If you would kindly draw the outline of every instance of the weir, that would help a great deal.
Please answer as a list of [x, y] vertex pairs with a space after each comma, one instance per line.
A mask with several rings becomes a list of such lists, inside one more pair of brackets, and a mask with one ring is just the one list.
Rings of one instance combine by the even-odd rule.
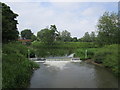
[[54, 61], [64, 61], [77, 62], [81, 62], [80, 58], [72, 58], [74, 57], [74, 53], [72, 54], [68, 55], [70, 56], [57, 57], [53, 57], [41, 58], [30, 58], [30, 60], [37, 62], [41, 62]]
[[34, 61], [35, 62], [51, 62], [56, 61], [57, 62], [58, 61], [63, 62], [61, 61], [65, 62], [63, 61], [74, 62], [80, 62], [82, 61], [78, 58], [60, 58], [62, 59], [58, 58], [49, 58], [51, 59], [46, 58], [45, 60], [41, 60], [37, 58], [31, 58], [30, 60]]

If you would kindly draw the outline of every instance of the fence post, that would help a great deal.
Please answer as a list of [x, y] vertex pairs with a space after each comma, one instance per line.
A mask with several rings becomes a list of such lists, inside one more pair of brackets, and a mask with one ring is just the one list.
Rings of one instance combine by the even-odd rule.
[[85, 51], [85, 60], [87, 57], [87, 48]]

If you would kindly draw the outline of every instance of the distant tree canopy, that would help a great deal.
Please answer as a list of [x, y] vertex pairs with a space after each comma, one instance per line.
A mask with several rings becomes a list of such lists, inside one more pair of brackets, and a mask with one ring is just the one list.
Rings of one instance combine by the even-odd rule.
[[19, 31], [18, 33], [17, 27], [17, 23], [18, 25], [16, 18], [18, 15], [13, 12], [10, 8], [10, 7], [3, 3], [1, 3], [0, 4], [2, 4], [2, 12], [1, 11], [0, 14], [2, 13], [2, 38], [3, 43], [5, 43], [16, 40], [17, 38], [18, 40]]
[[46, 44], [52, 45], [54, 42], [57, 34], [55, 33], [57, 29], [56, 26], [53, 26], [51, 25], [50, 29], [46, 28], [41, 30], [37, 33], [37, 37], [38, 37], [40, 41]]
[[37, 40], [37, 38], [34, 34], [33, 36], [32, 34], [31, 39], [33, 41]]
[[66, 42], [70, 42], [71, 40], [71, 33], [66, 30], [65, 30], [61, 32], [60, 35], [60, 40]]
[[96, 41], [96, 37], [95, 32], [92, 31], [90, 35], [91, 41], [91, 42], [95, 42]]
[[95, 32], [92, 31], [90, 34], [87, 32], [85, 33], [83, 37], [78, 40], [78, 41], [83, 42], [95, 42], [96, 41], [96, 37]]
[[97, 26], [98, 26], [98, 34], [97, 39], [98, 43], [102, 45], [109, 44], [113, 44], [117, 43], [115, 44], [120, 43], [120, 39], [119, 41], [120, 37], [120, 26], [119, 28], [120, 22], [118, 21], [120, 18], [117, 17], [119, 16], [115, 13], [113, 13], [105, 12], [101, 18], [100, 16], [99, 22]]
[[32, 31], [30, 29], [26, 29], [22, 31], [21, 32], [21, 37], [24, 39], [32, 39], [32, 35], [33, 35]]
[[74, 38], [71, 38], [72, 43], [73, 42], [77, 42], [78, 41], [77, 37], [72, 37]]

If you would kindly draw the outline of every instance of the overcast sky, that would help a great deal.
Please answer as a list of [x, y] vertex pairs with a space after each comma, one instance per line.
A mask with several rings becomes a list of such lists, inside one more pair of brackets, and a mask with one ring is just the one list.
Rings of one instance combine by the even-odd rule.
[[34, 34], [35, 32], [35, 34], [42, 29], [51, 25], [51, 24], [55, 24], [57, 27], [58, 31], [61, 31], [66, 30], [70, 32], [71, 32], [72, 37], [77, 37], [79, 38], [83, 36], [85, 32], [89, 32], [97, 30], [96, 29], [97, 22], [100, 17], [105, 11], [114, 12], [118, 13], [118, 3], [116, 2], [49, 2], [51, 1], [47, 2], [35, 2], [31, 0], [30, 2], [6, 2], [6, 4], [10, 6], [13, 11], [19, 15], [17, 18], [19, 24], [18, 25], [18, 30], [20, 31], [26, 29], [31, 29]]

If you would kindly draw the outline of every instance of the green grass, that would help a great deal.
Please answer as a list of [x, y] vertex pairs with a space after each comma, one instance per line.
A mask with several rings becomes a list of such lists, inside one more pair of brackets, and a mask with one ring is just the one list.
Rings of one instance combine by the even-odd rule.
[[[98, 49], [99, 48], [80, 48], [76, 50], [75, 53], [75, 57], [80, 57], [81, 60], [84, 60], [93, 58], [95, 53]], [[85, 52], [86, 54], [86, 49], [87, 51], [87, 56], [86, 56]]]
[[2, 84], [2, 88], [24, 88], [28, 87], [30, 78], [32, 74], [33, 70], [33, 68], [38, 68], [39, 66], [39, 65], [27, 59], [28, 48], [24, 45], [17, 43], [11, 43], [3, 45], [2, 61], [2, 78], [3, 76]]
[[[118, 64], [120, 52], [118, 51], [118, 47], [119, 48], [117, 44], [112, 44], [114, 45], [107, 45], [101, 48], [80, 48], [81, 49], [76, 50], [75, 55], [76, 57], [80, 57], [81, 60], [90, 59], [94, 60], [94, 62], [101, 64], [106, 67], [110, 69], [110, 71], [111, 69], [113, 73], [118, 76], [119, 74], [120, 76], [119, 65]], [[87, 54], [87, 58], [85, 58], [85, 50], [87, 49], [88, 53]]]
[[116, 44], [112, 45], [108, 45], [104, 47], [99, 49], [95, 54], [94, 57], [95, 62], [99, 62], [99, 61], [106, 67], [112, 70], [117, 76], [120, 75], [120, 72], [118, 68], [119, 68], [119, 64], [118, 66], [119, 62], [118, 64], [119, 59], [119, 55], [120, 55], [118, 51], [118, 45]]
[[48, 47], [53, 48], [55, 48], [62, 49], [60, 48], [65, 49], [71, 49], [84, 48], [88, 48], [99, 47], [92, 42], [55, 42], [53, 45], [49, 46], [51, 45], [47, 45], [41, 42], [35, 41], [37, 42], [33, 42], [32, 45], [32, 47], [37, 48], [50, 48]]
[[36, 55], [40, 57], [51, 56], [49, 55], [56, 56], [64, 56], [65, 54], [69, 54], [68, 55], [75, 52], [76, 49], [81, 48], [87, 48], [96, 47], [96, 45], [94, 43], [90, 42], [56, 42], [52, 45], [47, 45], [43, 43], [39, 42], [35, 41], [37, 42], [33, 42], [32, 45], [32, 47], [35, 51]]

